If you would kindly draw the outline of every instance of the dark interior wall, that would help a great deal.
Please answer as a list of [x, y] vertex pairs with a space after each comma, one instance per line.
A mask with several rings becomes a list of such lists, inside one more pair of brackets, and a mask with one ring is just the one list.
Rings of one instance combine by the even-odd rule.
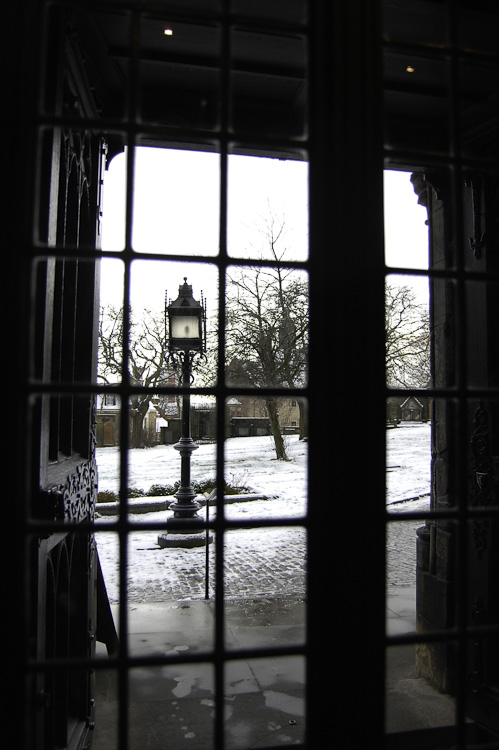
[[4, 101], [6, 105], [0, 125], [2, 142], [9, 145], [3, 150], [4, 181], [2, 207], [2, 245], [4, 290], [0, 296], [3, 358], [2, 390], [9, 402], [15, 405], [6, 424], [2, 452], [2, 461], [9, 490], [8, 532], [0, 553], [2, 588], [6, 611], [6, 628], [15, 641], [12, 648], [6, 648], [3, 661], [5, 674], [9, 676], [9, 686], [1, 706], [4, 724], [16, 727], [20, 744], [27, 727], [24, 713], [26, 697], [23, 668], [26, 664], [30, 633], [25, 618], [27, 601], [30, 595], [26, 566], [29, 543], [23, 536], [30, 468], [27, 458], [24, 427], [29, 424], [30, 417], [25, 397], [29, 361], [28, 334], [31, 322], [30, 311], [31, 291], [29, 265], [26, 248], [31, 243], [30, 228], [34, 167], [33, 163], [34, 145], [33, 119], [37, 91], [36, 72], [39, 39], [36, 29], [39, 21], [37, 3], [8, 3], [2, 11], [3, 23], [12, 33], [7, 34], [1, 51], [3, 69], [10, 72], [5, 78]]

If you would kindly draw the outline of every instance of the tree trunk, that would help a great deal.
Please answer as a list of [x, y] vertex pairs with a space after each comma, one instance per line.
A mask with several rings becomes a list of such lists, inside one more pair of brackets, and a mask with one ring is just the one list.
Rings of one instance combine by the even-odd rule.
[[277, 459], [283, 460], [287, 460], [287, 456], [284, 441], [281, 433], [278, 416], [277, 402], [273, 399], [265, 400], [269, 418], [271, 431], [274, 441]]
[[299, 434], [299, 439], [302, 440], [306, 437], [308, 437], [308, 413], [307, 404], [305, 400], [299, 398], [298, 403], [300, 417]]
[[143, 416], [138, 410], [132, 413], [130, 418], [131, 424], [130, 448], [138, 448], [142, 447], [143, 443]]
[[131, 399], [131, 404], [130, 421], [131, 425], [130, 444], [130, 448], [140, 448], [145, 446], [144, 420], [149, 408], [149, 396], [145, 395], [134, 395]]

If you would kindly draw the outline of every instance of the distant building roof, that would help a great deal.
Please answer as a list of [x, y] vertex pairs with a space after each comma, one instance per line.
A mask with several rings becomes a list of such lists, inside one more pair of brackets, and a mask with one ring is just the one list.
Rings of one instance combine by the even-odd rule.
[[401, 408], [404, 408], [411, 400], [415, 402], [420, 408], [424, 408], [422, 403], [415, 397], [414, 396], [410, 396], [401, 404]]

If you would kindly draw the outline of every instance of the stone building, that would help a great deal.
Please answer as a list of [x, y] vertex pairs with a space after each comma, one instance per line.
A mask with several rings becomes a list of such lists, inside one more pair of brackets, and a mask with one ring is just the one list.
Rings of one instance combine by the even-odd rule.
[[[120, 396], [114, 393], [98, 394], [96, 401], [96, 444], [101, 447], [118, 446], [120, 442], [121, 402]], [[157, 400], [153, 397], [149, 403], [149, 407], [143, 418], [143, 434], [144, 444], [150, 446], [161, 442], [161, 428], [167, 426], [167, 422], [162, 416], [157, 407]]]
[[402, 421], [415, 422], [428, 422], [431, 418], [431, 399], [418, 393], [418, 397], [412, 396], [390, 396], [387, 400], [387, 406], [386, 417], [388, 423], [398, 423]]
[[[226, 405], [229, 418], [251, 418], [268, 419], [268, 415], [265, 400], [257, 396], [243, 395], [239, 395], [228, 401]], [[280, 397], [278, 400], [278, 412], [279, 422], [282, 432], [287, 434], [298, 433], [300, 425], [300, 412], [297, 400], [292, 398]]]
[[424, 407], [420, 400], [414, 397], [408, 397], [400, 406], [401, 413], [403, 421], [420, 422], [424, 421]]

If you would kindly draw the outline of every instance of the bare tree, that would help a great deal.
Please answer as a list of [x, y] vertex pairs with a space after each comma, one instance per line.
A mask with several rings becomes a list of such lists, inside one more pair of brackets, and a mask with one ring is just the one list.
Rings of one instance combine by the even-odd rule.
[[[163, 315], [155, 315], [145, 309], [138, 321], [131, 315], [128, 358], [129, 373], [132, 384], [149, 389], [172, 383], [172, 371], [167, 365], [167, 348]], [[99, 358], [98, 374], [100, 382], [110, 384], [117, 381], [122, 377], [123, 359], [123, 309], [105, 305], [101, 310], [99, 326]], [[144, 443], [143, 421], [149, 407], [151, 397], [150, 393], [134, 394], [131, 400], [131, 447], [141, 447]], [[166, 416], [166, 399], [159, 399], [156, 405], [158, 411], [162, 416]]]
[[385, 334], [386, 346], [385, 350], [386, 372], [387, 386], [407, 388], [413, 387], [420, 388], [427, 388], [430, 378], [430, 331], [428, 306], [417, 301], [416, 295], [410, 287], [404, 286], [393, 286], [386, 284], [385, 289]]
[[[299, 387], [305, 383], [308, 346], [308, 286], [306, 275], [295, 268], [287, 267], [284, 261], [286, 249], [283, 245], [284, 225], [271, 218], [264, 229], [267, 245], [273, 263], [269, 265], [255, 265], [234, 268], [228, 276], [226, 311], [226, 359], [229, 363], [228, 370], [229, 382], [234, 385], [264, 387]], [[265, 401], [277, 457], [283, 459], [287, 457], [278, 419], [278, 399], [269, 395]], [[299, 401], [301, 417], [300, 421], [303, 434], [306, 429], [306, 417], [303, 403]]]

